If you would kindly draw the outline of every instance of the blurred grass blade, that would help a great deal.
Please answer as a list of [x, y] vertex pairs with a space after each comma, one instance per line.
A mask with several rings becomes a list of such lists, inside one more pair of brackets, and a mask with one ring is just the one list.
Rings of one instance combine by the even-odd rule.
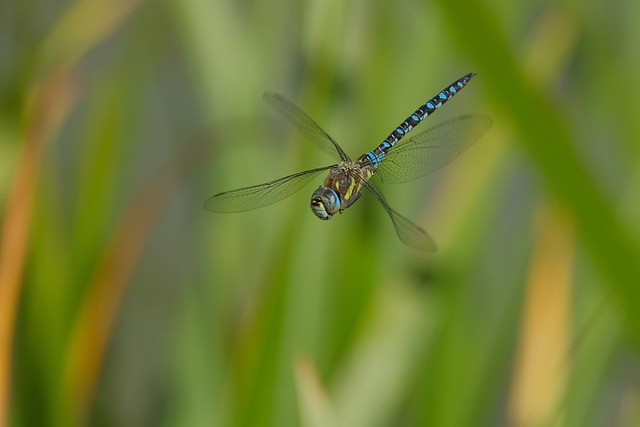
[[430, 329], [433, 325], [429, 320], [434, 313], [426, 307], [423, 300], [410, 289], [397, 286], [380, 289], [372, 306], [368, 324], [350, 352], [346, 356], [341, 368], [332, 380], [332, 393], [338, 415], [339, 425], [353, 427], [366, 427], [390, 425], [396, 408], [404, 396], [404, 390], [413, 379], [413, 375], [420, 363], [426, 349], [423, 344], [429, 341]]
[[50, 66], [64, 62], [75, 63], [90, 50], [107, 38], [112, 36], [117, 29], [131, 14], [140, 2], [139, 0], [80, 0], [71, 5], [60, 18], [38, 52], [42, 61], [39, 65], [46, 69]]
[[304, 357], [299, 357], [295, 362], [294, 366], [298, 392], [298, 399], [302, 423], [306, 427], [334, 427], [338, 425], [333, 407], [329, 397], [324, 387], [321, 383], [316, 369], [311, 359]]
[[76, 94], [71, 81], [72, 77], [69, 69], [63, 67], [47, 76], [34, 90], [33, 101], [26, 120], [26, 129], [21, 146], [22, 152], [13, 179], [2, 226], [2, 237], [0, 253], [0, 426], [7, 425], [11, 383], [13, 343], [13, 337], [16, 313], [20, 297], [33, 210], [38, 178], [46, 145], [54, 136], [75, 102]]
[[572, 291], [571, 286], [573, 278], [575, 243], [570, 231], [571, 226], [548, 206], [544, 206], [539, 210], [536, 225], [537, 240], [531, 263], [521, 331], [510, 402], [511, 426], [530, 427], [545, 425], [556, 414], [562, 402], [570, 364], [568, 351], [571, 337], [570, 327]]
[[640, 244], [632, 238], [625, 225], [621, 224], [611, 203], [589, 173], [577, 153], [567, 124], [560, 109], [553, 101], [553, 93], [547, 94], [528, 77], [530, 73], [520, 67], [505, 38], [500, 32], [496, 16], [481, 1], [475, 0], [463, 3], [437, 0], [447, 19], [453, 34], [458, 38], [460, 45], [479, 67], [479, 72], [498, 105], [503, 106], [503, 113], [510, 118], [520, 138], [537, 164], [548, 186], [559, 200], [569, 211], [576, 224], [576, 229], [595, 264], [608, 279], [619, 303], [625, 310], [629, 325], [640, 342], [640, 313], [637, 309], [640, 298], [640, 272], [637, 261], [640, 257]]
[[3, 225], [2, 248], [0, 255], [0, 426], [7, 424], [8, 416], [10, 382], [13, 331], [17, 306], [20, 297], [25, 257], [27, 249], [36, 189], [46, 142], [51, 140], [75, 103], [77, 95], [72, 83], [74, 68], [78, 59], [112, 32], [131, 8], [122, 5], [135, 3], [116, 2], [119, 6], [107, 1], [97, 2], [84, 0], [70, 9], [67, 18], [58, 21], [44, 45], [39, 57], [46, 65], [38, 70], [44, 76], [24, 97], [31, 96], [25, 124], [21, 158], [14, 177]]
[[199, 170], [206, 160], [209, 146], [204, 140], [180, 146], [180, 152], [152, 174], [136, 195], [121, 219], [99, 260], [74, 323], [66, 357], [59, 407], [60, 425], [84, 425], [89, 410], [92, 406], [116, 316], [131, 274], [152, 231], [171, 201], [193, 173]]

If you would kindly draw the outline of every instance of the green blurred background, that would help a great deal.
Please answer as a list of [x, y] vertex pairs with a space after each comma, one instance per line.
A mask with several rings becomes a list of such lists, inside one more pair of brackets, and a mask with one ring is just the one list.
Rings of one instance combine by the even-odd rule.
[[[0, 4], [0, 185], [2, 216], [0, 259], [0, 426], [640, 426], [640, 144], [640, 25], [640, 1], [547, 2], [472, 1], [358, 1], [89, 0], [44, 2], [3, 0]], [[426, 256], [402, 245], [377, 201], [365, 196], [345, 214], [328, 222], [317, 221], [308, 208], [309, 196], [321, 179], [289, 199], [266, 209], [220, 216], [203, 210], [204, 199], [218, 192], [262, 182], [332, 162], [263, 105], [261, 92], [274, 89], [297, 102], [354, 157], [374, 147], [413, 110], [455, 79], [473, 70], [479, 76], [420, 129], [466, 112], [489, 114], [495, 121], [489, 133], [453, 163], [425, 179], [383, 189], [392, 206], [431, 232], [440, 249]]]

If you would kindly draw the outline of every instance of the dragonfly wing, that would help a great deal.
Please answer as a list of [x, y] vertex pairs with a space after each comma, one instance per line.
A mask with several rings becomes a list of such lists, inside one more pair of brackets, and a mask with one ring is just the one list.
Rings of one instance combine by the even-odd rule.
[[397, 212], [390, 207], [380, 189], [371, 182], [366, 182], [365, 187], [376, 197], [390, 217], [400, 240], [405, 244], [416, 249], [427, 252], [431, 252], [436, 251], [437, 247], [434, 241], [431, 237], [425, 230]]
[[325, 167], [304, 171], [262, 184], [221, 193], [215, 195], [206, 200], [204, 206], [209, 211], [220, 213], [226, 213], [247, 211], [267, 206], [282, 200], [292, 195], [306, 185], [313, 179], [321, 173], [329, 169], [334, 166], [325, 166]]
[[320, 149], [334, 158], [344, 161], [351, 160], [336, 141], [330, 136], [303, 111], [292, 102], [278, 93], [270, 92], [265, 92], [263, 96], [264, 100], [293, 124], [300, 133], [310, 139]]
[[478, 115], [463, 115], [440, 124], [399, 143], [386, 154], [379, 166], [377, 173], [384, 183], [404, 183], [426, 175], [438, 169], [452, 161], [462, 152], [483, 136], [491, 126], [492, 121], [489, 117]]

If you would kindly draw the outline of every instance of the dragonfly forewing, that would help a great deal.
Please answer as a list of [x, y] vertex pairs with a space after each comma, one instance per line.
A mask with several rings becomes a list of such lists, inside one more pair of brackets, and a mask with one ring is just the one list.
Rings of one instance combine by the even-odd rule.
[[278, 93], [266, 91], [263, 95], [264, 100], [272, 107], [285, 117], [303, 136], [305, 136], [319, 148], [327, 154], [338, 160], [349, 161], [349, 157], [335, 140], [329, 135], [311, 118], [291, 101]]
[[267, 206], [280, 201], [290, 196], [305, 186], [321, 173], [326, 171], [333, 167], [332, 165], [301, 172], [278, 179], [270, 182], [217, 194], [211, 197], [205, 201], [204, 208], [212, 212], [223, 213], [239, 212], [251, 210]]

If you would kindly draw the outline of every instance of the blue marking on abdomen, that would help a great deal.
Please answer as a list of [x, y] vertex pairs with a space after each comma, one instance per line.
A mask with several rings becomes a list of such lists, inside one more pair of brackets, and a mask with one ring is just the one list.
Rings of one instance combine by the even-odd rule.
[[378, 158], [372, 151], [366, 153], [366, 154], [371, 162], [374, 166], [375, 167], [380, 163], [381, 159], [382, 158]]
[[[449, 87], [442, 90], [434, 97], [421, 106], [398, 127], [373, 151], [366, 154], [374, 167], [377, 167], [384, 158], [387, 152], [393, 147], [418, 124], [424, 120], [461, 90], [475, 74], [471, 73], [453, 82]], [[378, 156], [374, 152], [379, 152]]]

